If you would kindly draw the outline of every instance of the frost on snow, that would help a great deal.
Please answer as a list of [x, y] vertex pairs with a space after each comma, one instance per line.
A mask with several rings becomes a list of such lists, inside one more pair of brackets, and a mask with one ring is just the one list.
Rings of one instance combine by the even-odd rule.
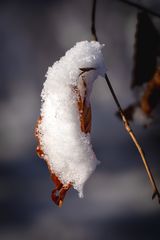
[[[65, 54], [59, 61], [55, 62], [53, 66], [49, 68], [46, 77], [41, 95], [42, 99], [41, 114], [41, 118], [37, 124], [36, 133], [39, 144], [37, 148], [38, 153], [44, 158], [47, 163], [51, 176], [57, 187], [52, 193], [52, 198], [56, 203], [58, 205], [62, 204], [65, 193], [71, 186], [79, 192], [79, 196], [83, 198], [83, 185], [95, 169], [98, 162], [92, 148], [90, 139], [91, 119], [90, 92], [91, 93], [93, 83], [99, 75], [104, 76], [106, 71], [101, 50], [103, 46], [99, 42], [93, 41], [92, 42], [84, 41], [78, 43]], [[60, 196], [56, 196], [56, 192], [58, 189]]]

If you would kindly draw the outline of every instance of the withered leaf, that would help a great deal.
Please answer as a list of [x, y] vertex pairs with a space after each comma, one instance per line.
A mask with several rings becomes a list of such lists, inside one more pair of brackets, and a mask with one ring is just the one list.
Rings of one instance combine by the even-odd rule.
[[137, 22], [135, 38], [134, 55], [134, 63], [132, 79], [131, 88], [142, 85], [144, 83], [148, 82], [153, 76], [155, 72], [157, 65], [157, 57], [159, 49], [160, 38], [159, 34], [152, 21], [150, 17], [146, 12], [142, 11], [137, 14]]
[[[65, 185], [63, 184], [62, 183], [58, 177], [51, 169], [50, 163], [49, 159], [47, 159], [45, 158], [45, 154], [43, 151], [41, 144], [41, 136], [39, 133], [38, 127], [42, 120], [42, 117], [40, 117], [37, 122], [36, 124], [35, 131], [35, 136], [38, 142], [37, 149], [36, 147], [37, 154], [40, 158], [44, 158], [45, 162], [46, 161], [51, 177], [51, 178], [55, 185], [55, 187], [53, 191], [51, 196], [54, 203], [60, 207], [62, 206], [63, 202], [63, 201], [68, 190], [72, 187], [72, 183], [69, 183]], [[81, 131], [85, 133], [89, 133], [91, 130], [91, 105], [87, 106], [86, 101], [86, 97], [83, 99], [82, 99], [78, 88], [74, 86], [73, 90], [73, 94], [76, 94], [77, 98], [77, 107], [79, 111], [80, 119], [80, 123]], [[86, 85], [84, 81], [84, 85], [83, 85], [86, 92]]]

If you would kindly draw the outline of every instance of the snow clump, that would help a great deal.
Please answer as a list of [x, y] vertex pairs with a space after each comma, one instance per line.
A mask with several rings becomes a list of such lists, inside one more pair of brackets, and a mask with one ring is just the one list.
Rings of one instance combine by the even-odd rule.
[[83, 198], [83, 185], [95, 169], [99, 161], [97, 159], [92, 148], [90, 137], [89, 133], [85, 133], [81, 131], [80, 122], [80, 116], [77, 105], [77, 96], [73, 92], [73, 87], [78, 86], [79, 91], [82, 92], [81, 86], [79, 83], [80, 80], [81, 68], [91, 68], [94, 69], [85, 73], [87, 93], [86, 99], [90, 105], [89, 99], [93, 83], [99, 75], [104, 76], [106, 70], [101, 50], [103, 46], [98, 42], [94, 41], [90, 42], [86, 41], [78, 42], [78, 43], [65, 54], [60, 60], [54, 63], [52, 67], [49, 67], [43, 87], [41, 95], [42, 99], [41, 114], [42, 120], [39, 126], [39, 133], [41, 137], [41, 146], [45, 155], [45, 159], [49, 165], [51, 172], [53, 171], [63, 184], [71, 183], [74, 188], [79, 192], [79, 196]]

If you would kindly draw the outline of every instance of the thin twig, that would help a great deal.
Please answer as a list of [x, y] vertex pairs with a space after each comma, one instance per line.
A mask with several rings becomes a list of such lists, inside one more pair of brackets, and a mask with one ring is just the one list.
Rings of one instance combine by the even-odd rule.
[[131, 2], [132, 1], [124, 0], [117, 0], [120, 1], [129, 5], [143, 11], [147, 12], [152, 15], [156, 17], [160, 18], [160, 14], [156, 12], [155, 12], [152, 10], [151, 10], [148, 8], [139, 4]]
[[[145, 168], [149, 178], [151, 184], [153, 189], [153, 193], [152, 198], [153, 200], [157, 195], [158, 199], [158, 200], [160, 204], [160, 194], [157, 187], [154, 179], [148, 164], [145, 157], [144, 152], [141, 147], [136, 138], [136, 137], [133, 132], [129, 124], [128, 120], [127, 120], [123, 111], [116, 95], [114, 91], [110, 81], [107, 75], [108, 74], [105, 74], [105, 78], [112, 95], [115, 102], [117, 106], [121, 117], [124, 124], [126, 130], [130, 136], [138, 151], [141, 157]], [[96, 34], [95, 20], [96, 4], [96, 0], [93, 0], [92, 15], [92, 23], [91, 32], [93, 36], [95, 41], [98, 41], [98, 38]]]
[[154, 199], [156, 195], [158, 198], [159, 204], [160, 202], [160, 194], [158, 190], [154, 179], [148, 164], [145, 157], [144, 152], [141, 147], [136, 138], [136, 137], [133, 132], [129, 124], [128, 120], [127, 120], [119, 102], [114, 91], [107, 75], [108, 74], [105, 74], [105, 78], [109, 88], [117, 106], [123, 122], [126, 130], [130, 136], [136, 147], [141, 157], [146, 170], [150, 181], [153, 189], [153, 192], [152, 199]]
[[98, 41], [98, 40], [96, 32], [95, 22], [96, 10], [96, 0], [93, 0], [92, 9], [91, 24], [91, 30], [92, 36], [94, 41]]

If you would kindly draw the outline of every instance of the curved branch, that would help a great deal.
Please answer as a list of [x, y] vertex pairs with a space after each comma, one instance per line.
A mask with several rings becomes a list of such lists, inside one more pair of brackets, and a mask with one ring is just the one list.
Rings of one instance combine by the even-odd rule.
[[94, 41], [98, 41], [97, 35], [96, 32], [95, 22], [96, 12], [96, 0], [93, 0], [92, 7], [91, 23], [91, 30], [92, 36]]
[[151, 184], [153, 189], [153, 193], [152, 198], [153, 200], [157, 195], [158, 199], [160, 205], [160, 194], [157, 187], [153, 176], [146, 159], [145, 156], [144, 152], [141, 147], [136, 137], [131, 128], [127, 119], [126, 118], [124, 113], [118, 100], [111, 84], [108, 78], [107, 74], [105, 74], [105, 78], [112, 95], [117, 106], [121, 117], [124, 124], [124, 126], [126, 130], [130, 136], [138, 151], [140, 155], [142, 160], [147, 173]]
[[[118, 99], [114, 91], [110, 81], [106, 73], [105, 75], [105, 79], [107, 83], [113, 98], [117, 106], [121, 117], [124, 124], [124, 126], [126, 130], [130, 136], [138, 151], [140, 155], [147, 173], [151, 184], [153, 189], [153, 193], [152, 198], [153, 200], [157, 195], [159, 203], [160, 203], [160, 194], [156, 185], [154, 178], [147, 162], [145, 156], [144, 152], [141, 147], [137, 140], [137, 139], [131, 128], [127, 119], [122, 109]], [[93, 40], [98, 41], [98, 38], [96, 34], [95, 20], [96, 4], [96, 0], [93, 0], [92, 13], [92, 20], [91, 31], [93, 38]], [[119, 0], [125, 2], [129, 3], [128, 2], [127, 0]], [[141, 10], [144, 10], [142, 7], [141, 8]]]

